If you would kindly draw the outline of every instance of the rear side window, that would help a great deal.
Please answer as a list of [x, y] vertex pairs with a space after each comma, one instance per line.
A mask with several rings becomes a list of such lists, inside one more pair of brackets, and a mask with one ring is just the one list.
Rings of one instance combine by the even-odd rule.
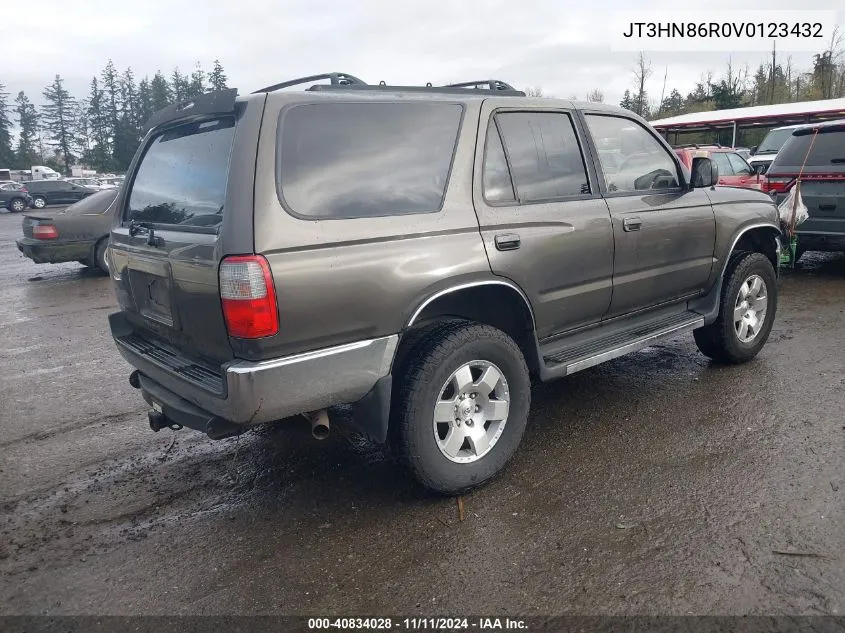
[[738, 154], [729, 153], [727, 156], [735, 174], [738, 175], [750, 175], [752, 170], [746, 161]]
[[539, 202], [573, 196], [589, 194], [590, 190], [585, 165], [571, 119], [567, 114], [548, 112], [508, 112], [497, 114], [495, 118], [502, 136], [518, 198], [521, 203]]
[[837, 172], [845, 172], [845, 129], [826, 132], [819, 132], [813, 142], [813, 133], [794, 135], [786, 141], [775, 159], [773, 166], [801, 166], [807, 156], [806, 166], [811, 167], [824, 167]]
[[153, 138], [144, 155], [133, 180], [125, 219], [172, 225], [216, 227], [222, 222], [230, 155], [235, 123], [233, 117], [181, 125], [162, 132]]
[[712, 152], [709, 157], [716, 163], [720, 175], [725, 176], [735, 175], [733, 169], [728, 159], [728, 155], [726, 153], [716, 152]]
[[295, 106], [282, 114], [277, 160], [277, 182], [285, 207], [295, 215], [309, 219], [359, 218], [436, 212], [442, 207], [462, 116], [462, 107], [456, 104], [423, 102], [387, 103], [347, 103], [310, 104]]
[[495, 122], [491, 120], [488, 126], [483, 172], [483, 196], [489, 202], [498, 203], [515, 202], [515, 197], [512, 180], [508, 167], [501, 138]]

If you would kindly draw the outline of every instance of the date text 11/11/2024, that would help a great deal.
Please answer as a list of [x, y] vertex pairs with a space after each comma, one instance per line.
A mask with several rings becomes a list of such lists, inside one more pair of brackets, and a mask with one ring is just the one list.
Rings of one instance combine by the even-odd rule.
[[308, 629], [313, 630], [390, 630], [394, 629], [413, 630], [444, 630], [448, 631], [459, 630], [527, 630], [527, 625], [523, 620], [507, 618], [487, 617], [470, 618], [424, 617], [396, 618], [308, 618]]

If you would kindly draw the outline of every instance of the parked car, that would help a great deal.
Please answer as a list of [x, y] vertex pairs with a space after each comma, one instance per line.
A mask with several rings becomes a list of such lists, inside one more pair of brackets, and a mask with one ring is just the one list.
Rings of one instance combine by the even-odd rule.
[[783, 200], [801, 175], [801, 197], [809, 212], [809, 219], [798, 226], [798, 257], [806, 251], [845, 251], [845, 119], [802, 126], [794, 129], [767, 172], [766, 190], [772, 194], [778, 204]]
[[43, 217], [29, 214], [24, 216], [22, 224], [23, 237], [17, 240], [17, 247], [25, 256], [37, 263], [56, 263], [77, 261], [91, 267], [96, 267], [107, 273], [108, 269], [107, 251], [109, 230], [113, 219], [117, 189], [111, 189], [97, 192], [74, 204], [52, 217]]
[[[348, 75], [328, 74], [333, 83], [298, 92], [275, 90], [316, 81], [314, 77], [291, 81], [238, 97], [235, 90], [208, 93], [154, 114], [117, 201], [110, 241], [111, 273], [120, 309], [108, 318], [119, 351], [135, 369], [128, 379], [149, 404], [151, 429], [191, 427], [217, 439], [238, 434], [249, 426], [306, 413], [317, 438], [330, 430], [327, 406], [351, 404], [348, 423], [381, 443], [390, 440], [418, 480], [433, 490], [454, 495], [487, 481], [503, 468], [520, 443], [529, 415], [532, 375], [543, 381], [559, 378], [691, 330], [701, 352], [720, 362], [741, 363], [755, 357], [767, 340], [777, 308], [778, 218], [772, 199], [759, 191], [714, 185], [716, 171], [710, 158], [696, 156], [688, 172], [670, 146], [641, 117], [619, 107], [552, 99], [535, 100], [499, 81], [436, 88], [367, 85]], [[597, 146], [620, 161], [600, 160]]]
[[110, 177], [103, 177], [99, 178], [102, 187], [119, 187], [123, 184], [124, 178], [121, 176], [114, 176]]
[[39, 209], [52, 204], [72, 204], [96, 192], [96, 189], [71, 183], [64, 180], [48, 179], [50, 180], [34, 180], [26, 183], [26, 187], [33, 199], [32, 206]]
[[752, 149], [752, 155], [749, 161], [750, 165], [760, 174], [765, 174], [772, 163], [783, 144], [800, 125], [790, 125], [771, 129], [766, 135], [760, 145]]
[[709, 157], [715, 162], [718, 168], [718, 185], [744, 187], [754, 189], [762, 189], [762, 181], [766, 178], [756, 172], [742, 156], [733, 149], [714, 146], [695, 146], [676, 148], [676, 152], [685, 166], [690, 170], [694, 157]]
[[112, 185], [104, 185], [98, 178], [88, 177], [71, 177], [62, 179], [73, 184], [82, 186], [97, 190], [112, 188]]
[[22, 212], [32, 204], [32, 199], [26, 189], [20, 184], [13, 182], [0, 184], [0, 206], [4, 207], [12, 212]]

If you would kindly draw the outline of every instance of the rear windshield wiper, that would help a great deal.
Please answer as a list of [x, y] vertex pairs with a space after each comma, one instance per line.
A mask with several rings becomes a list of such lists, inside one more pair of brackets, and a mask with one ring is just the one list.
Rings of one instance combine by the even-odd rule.
[[834, 158], [829, 161], [833, 164], [845, 164], [845, 158]]

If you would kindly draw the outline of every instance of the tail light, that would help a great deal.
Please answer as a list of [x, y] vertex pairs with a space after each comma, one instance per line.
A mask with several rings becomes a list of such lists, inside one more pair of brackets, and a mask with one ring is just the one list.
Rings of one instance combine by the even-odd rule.
[[247, 338], [252, 339], [275, 335], [279, 329], [277, 305], [274, 287], [269, 265], [264, 257], [259, 255], [231, 256], [224, 258], [220, 265], [219, 273], [220, 293], [225, 321], [229, 335], [236, 338]]
[[761, 183], [762, 187], [762, 191], [770, 193], [783, 193], [789, 190], [792, 186], [794, 184], [795, 178], [791, 176], [787, 177], [775, 177], [767, 176]]
[[47, 240], [48, 239], [57, 239], [59, 235], [57, 228], [51, 224], [44, 224], [42, 225], [35, 225], [33, 228], [33, 236], [37, 239]]

